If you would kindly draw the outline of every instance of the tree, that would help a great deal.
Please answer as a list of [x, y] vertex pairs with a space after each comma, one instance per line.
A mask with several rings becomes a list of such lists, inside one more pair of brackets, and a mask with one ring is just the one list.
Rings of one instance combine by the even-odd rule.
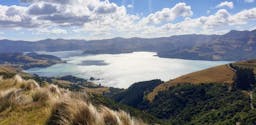
[[245, 68], [235, 67], [236, 72], [236, 76], [235, 80], [236, 84], [235, 83], [236, 87], [236, 88], [241, 89], [247, 90], [251, 89], [253, 84], [256, 82], [255, 77], [253, 71], [253, 69], [249, 68]]

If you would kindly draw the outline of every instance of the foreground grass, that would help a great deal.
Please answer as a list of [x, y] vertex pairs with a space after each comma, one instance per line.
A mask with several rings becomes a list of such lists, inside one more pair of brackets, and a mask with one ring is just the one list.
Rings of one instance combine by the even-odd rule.
[[134, 117], [122, 110], [113, 110], [105, 105], [101, 104], [96, 105], [92, 103], [88, 96], [86, 92], [74, 92], [64, 89], [60, 88], [55, 85], [49, 84], [45, 84], [44, 86], [40, 86], [36, 81], [32, 80], [25, 80], [18, 75], [17, 75], [12, 78], [0, 78], [0, 125], [43, 125], [47, 124], [52, 125], [146, 125], [143, 121]]
[[52, 108], [48, 106], [40, 107], [42, 106], [27, 106], [23, 107], [17, 107], [14, 109], [9, 109], [6, 111], [0, 113], [0, 124], [3, 125], [16, 125], [20, 124], [29, 125], [44, 125], [46, 124], [48, 119], [51, 114], [51, 112]]

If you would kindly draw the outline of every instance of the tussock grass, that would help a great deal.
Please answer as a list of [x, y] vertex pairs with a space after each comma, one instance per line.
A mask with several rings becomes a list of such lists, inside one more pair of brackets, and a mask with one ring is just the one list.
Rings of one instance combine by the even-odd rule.
[[12, 78], [0, 78], [0, 124], [21, 124], [32, 125], [37, 124], [41, 125], [45, 124], [56, 125], [145, 125], [142, 121], [134, 119], [128, 114], [123, 111], [115, 111], [108, 108], [104, 106], [95, 106], [91, 104], [86, 93], [87, 92], [73, 92], [63, 89], [59, 88], [58, 86], [50, 84], [43, 87], [40, 87], [36, 81], [32, 80], [26, 80], [22, 79], [19, 75], [16, 75]]
[[19, 75], [17, 75], [12, 78], [6, 78], [1, 79], [0, 84], [0, 124], [8, 125], [11, 124], [20, 124], [24, 125], [45, 124], [49, 117], [51, 113], [52, 107], [57, 101], [60, 95], [61, 94], [56, 94], [61, 90], [57, 90], [55, 89], [59, 89], [54, 86], [40, 87], [38, 83], [33, 80], [26, 80], [22, 79]]
[[146, 124], [139, 120], [137, 120], [133, 118], [129, 115], [123, 111], [114, 111], [104, 106], [95, 107], [95, 106], [90, 103], [81, 100], [76, 98], [66, 98], [66, 99], [56, 104], [53, 109], [52, 114], [48, 122], [48, 124], [67, 125], [142, 125]]
[[48, 91], [42, 90], [37, 90], [39, 91], [34, 91], [36, 92], [32, 93], [33, 102], [37, 102], [45, 104], [50, 103], [48, 102], [51, 98], [49, 93], [46, 92]]
[[0, 84], [1, 82], [2, 80], [3, 82], [3, 76], [0, 76]]

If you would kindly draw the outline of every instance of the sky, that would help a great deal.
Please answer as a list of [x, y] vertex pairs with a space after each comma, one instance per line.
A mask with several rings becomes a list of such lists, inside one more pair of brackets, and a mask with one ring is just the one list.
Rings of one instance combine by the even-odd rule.
[[158, 37], [165, 37], [174, 35], [193, 34], [224, 34], [231, 30], [252, 30], [256, 29], [256, 0], [171, 0], [0, 0], [0, 39], [23, 40], [33, 41], [38, 40], [51, 38], [52, 39], [83, 39], [87, 40], [96, 39], [106, 39], [118, 37], [130, 38], [135, 37], [149, 38]]

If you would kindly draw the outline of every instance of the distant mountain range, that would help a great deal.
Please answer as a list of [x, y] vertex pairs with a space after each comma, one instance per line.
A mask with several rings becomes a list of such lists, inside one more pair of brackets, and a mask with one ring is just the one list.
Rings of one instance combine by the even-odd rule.
[[61, 51], [78, 50], [82, 50], [86, 53], [95, 54], [105, 54], [107, 53], [112, 54], [132, 52], [139, 51], [144, 51], [157, 52], [158, 56], [162, 57], [171, 58], [193, 59], [198, 60], [244, 60], [254, 58], [256, 58], [256, 30], [250, 31], [233, 31], [223, 35], [197, 35], [193, 34], [189, 35], [183, 35], [167, 37], [147, 39], [143, 38], [128, 38], [130, 39], [119, 38], [100, 40], [92, 40], [88, 41], [84, 40], [79, 40], [49, 39], [32, 42], [24, 41], [0, 40], [0, 53], [21, 52], [46, 51]]

